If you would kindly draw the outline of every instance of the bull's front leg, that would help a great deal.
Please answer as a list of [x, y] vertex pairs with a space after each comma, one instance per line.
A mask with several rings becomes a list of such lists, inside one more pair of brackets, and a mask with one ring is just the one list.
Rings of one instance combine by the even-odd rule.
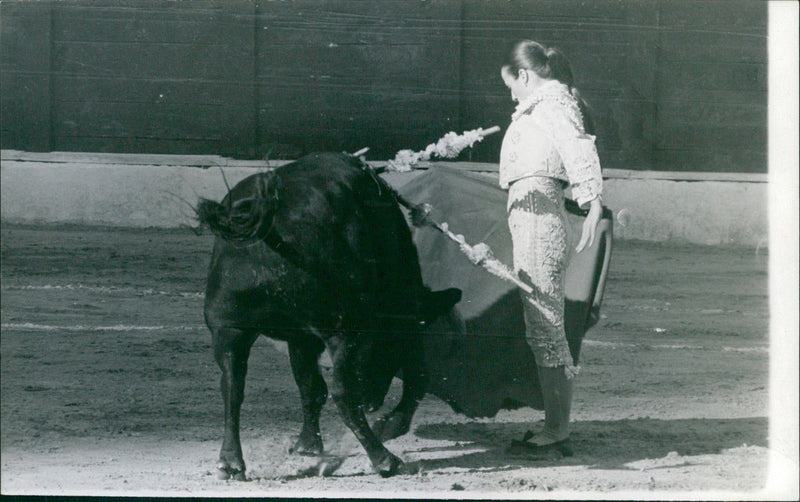
[[215, 358], [222, 372], [221, 379], [221, 390], [224, 406], [224, 433], [223, 442], [217, 467], [219, 479], [228, 479], [245, 480], [245, 464], [243, 458], [240, 440], [240, 411], [244, 396], [245, 383], [249, 353], [256, 336], [237, 329], [223, 328], [213, 331], [213, 342]]
[[303, 455], [320, 455], [323, 451], [323, 443], [321, 437], [319, 425], [320, 412], [327, 399], [328, 393], [327, 387], [319, 370], [318, 361], [319, 355], [323, 347], [321, 342], [316, 337], [289, 341], [290, 360], [294, 377], [300, 391], [303, 415], [303, 425], [300, 435], [291, 452]]
[[333, 365], [333, 372], [331, 384], [331, 395], [339, 410], [345, 424], [353, 433], [364, 448], [376, 472], [385, 477], [395, 475], [404, 463], [397, 457], [387, 450], [370, 428], [365, 416], [358, 394], [358, 363], [362, 355], [369, 352], [369, 346], [366, 342], [362, 343], [355, 343], [344, 340], [328, 340], [328, 347], [331, 354]]

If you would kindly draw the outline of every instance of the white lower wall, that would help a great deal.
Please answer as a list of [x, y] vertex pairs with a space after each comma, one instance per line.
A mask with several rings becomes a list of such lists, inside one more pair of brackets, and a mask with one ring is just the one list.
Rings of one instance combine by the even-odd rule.
[[[0, 173], [0, 213], [4, 222], [31, 224], [77, 224], [106, 226], [171, 228], [196, 225], [191, 207], [201, 197], [220, 200], [227, 190], [220, 171], [217, 167], [200, 168], [196, 165], [224, 165], [224, 172], [230, 185], [257, 171], [256, 164], [208, 157], [130, 156], [91, 154], [26, 154], [4, 150]], [[604, 201], [619, 217], [615, 224], [615, 238], [664, 242], [668, 241], [715, 245], [720, 244], [763, 246], [767, 244], [767, 183], [760, 181], [702, 181], [702, 175], [689, 176], [692, 181], [638, 178], [618, 174], [605, 180]], [[412, 172], [386, 175], [391, 184], [401, 184], [417, 174]]]
[[767, 183], [715, 181], [674, 181], [650, 179], [606, 179], [604, 185], [604, 203], [615, 211], [621, 222], [615, 221], [614, 236], [623, 239], [639, 239], [651, 241], [682, 241], [701, 244], [730, 244], [754, 246], [766, 245], [768, 236], [767, 197]]
[[[1, 171], [1, 201], [2, 220], [11, 223], [70, 223], [92, 225], [132, 227], [156, 227], [169, 228], [195, 224], [191, 204], [195, 204], [199, 196], [219, 200], [226, 194], [226, 188], [219, 170], [185, 166], [153, 165], [84, 165], [68, 163], [53, 165], [27, 162], [23, 163], [4, 162]], [[225, 175], [231, 186], [246, 176], [255, 173], [251, 167], [225, 167]]]

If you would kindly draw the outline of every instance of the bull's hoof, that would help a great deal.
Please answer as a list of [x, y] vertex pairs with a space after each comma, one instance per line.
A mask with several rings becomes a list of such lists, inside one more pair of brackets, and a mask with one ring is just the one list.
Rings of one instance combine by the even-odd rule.
[[382, 477], [387, 478], [398, 474], [402, 474], [401, 470], [403, 469], [404, 463], [399, 458], [387, 451], [385, 456], [379, 462], [373, 462], [373, 466], [376, 472]]
[[347, 457], [339, 456], [327, 456], [320, 461], [316, 467], [318, 476], [327, 477], [332, 476], [337, 469], [343, 464]]
[[418, 462], [413, 462], [409, 463], [404, 463], [398, 468], [397, 475], [414, 475], [419, 474], [422, 468], [421, 464]]
[[245, 473], [245, 466], [243, 461], [239, 459], [230, 460], [221, 458], [217, 464], [217, 475], [218, 479], [223, 480], [247, 481]]
[[226, 469], [217, 469], [217, 478], [221, 480], [227, 480], [242, 481], [242, 482], [247, 481], [245, 473], [240, 471], [230, 471]]
[[323, 452], [323, 443], [319, 433], [307, 433], [303, 430], [294, 445], [289, 449], [289, 453], [307, 456], [320, 456]]
[[306, 441], [301, 438], [289, 449], [289, 453], [305, 456], [320, 456], [323, 452], [323, 445], [322, 441], [318, 439], [315, 441]]
[[383, 442], [402, 436], [408, 433], [410, 429], [410, 420], [399, 414], [389, 414], [389, 415], [382, 417], [373, 424], [372, 429], [375, 435]]

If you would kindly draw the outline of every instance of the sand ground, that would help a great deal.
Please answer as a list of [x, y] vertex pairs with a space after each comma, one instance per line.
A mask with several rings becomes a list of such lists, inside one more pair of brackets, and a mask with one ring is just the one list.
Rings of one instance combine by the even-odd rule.
[[[523, 497], [528, 498], [761, 498], [768, 474], [768, 377], [769, 361], [767, 253], [762, 249], [670, 245], [625, 241], [616, 244], [600, 322], [588, 333], [581, 356], [583, 370], [576, 383], [572, 430], [574, 458], [533, 461], [506, 454], [504, 446], [543, 419], [543, 412], [527, 409], [504, 411], [489, 419], [470, 419], [457, 414], [437, 398], [427, 396], [416, 415], [411, 433], [387, 443], [389, 450], [422, 468], [418, 474], [384, 479], [372, 473], [364, 452], [340, 421], [332, 402], [323, 409], [322, 426], [327, 449], [351, 455], [331, 478], [302, 475], [316, 460], [287, 452], [301, 421], [299, 398], [285, 353], [263, 338], [253, 347], [242, 419], [242, 438], [249, 482], [219, 481], [214, 472], [222, 432], [222, 405], [218, 387], [219, 376], [202, 316], [203, 288], [213, 237], [188, 231], [6, 226], [2, 227], [2, 444], [2, 493], [37, 494], [275, 496]], [[395, 402], [399, 389], [394, 385], [387, 404]]]

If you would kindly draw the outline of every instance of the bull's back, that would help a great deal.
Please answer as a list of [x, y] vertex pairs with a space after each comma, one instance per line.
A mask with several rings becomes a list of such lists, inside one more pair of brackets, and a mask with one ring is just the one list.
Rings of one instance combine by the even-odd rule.
[[259, 193], [265, 198], [260, 202], [271, 206], [268, 237], [249, 242], [230, 242], [218, 236], [214, 249], [206, 289], [206, 318], [209, 323], [260, 325], [279, 327], [289, 323], [324, 325], [343, 315], [372, 314], [394, 318], [405, 316], [411, 318], [418, 314], [422, 285], [417, 254], [407, 224], [391, 190], [373, 173], [361, 168], [357, 160], [349, 156], [334, 154], [314, 154], [277, 169], [272, 173], [260, 173], [244, 179], [231, 190], [222, 205], [230, 207]]
[[283, 202], [276, 213], [275, 230], [283, 239], [296, 247], [313, 269], [332, 281], [331, 287], [366, 297], [358, 304], [365, 304], [375, 312], [392, 314], [413, 313], [422, 290], [422, 282], [417, 253], [406, 221], [392, 190], [372, 171], [361, 167], [359, 161], [350, 156], [335, 154], [315, 154], [281, 168], [276, 172]]

